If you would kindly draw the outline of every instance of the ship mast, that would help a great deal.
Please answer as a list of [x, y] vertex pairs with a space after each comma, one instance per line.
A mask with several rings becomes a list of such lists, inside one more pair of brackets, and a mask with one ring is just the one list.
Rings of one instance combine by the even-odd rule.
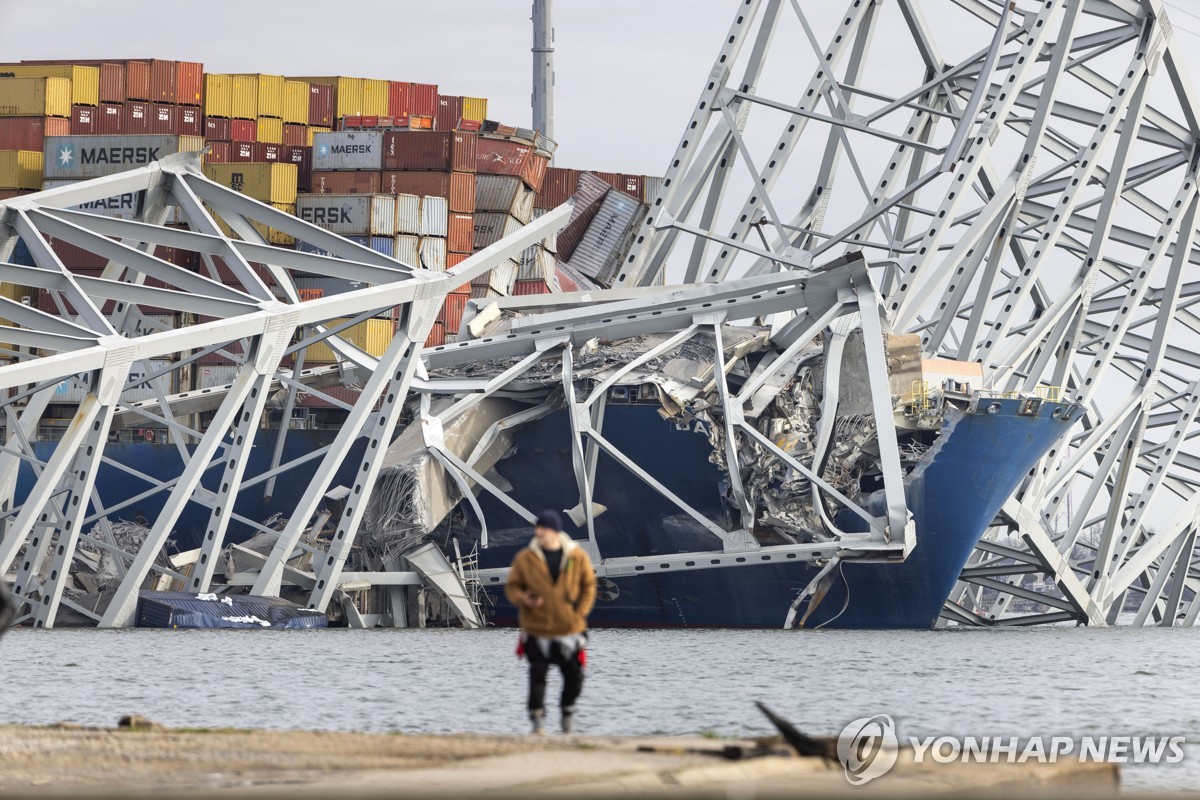
[[532, 56], [533, 65], [532, 86], [532, 106], [533, 128], [553, 140], [553, 88], [554, 84], [553, 55], [552, 0], [533, 0], [532, 17], [533, 33]]

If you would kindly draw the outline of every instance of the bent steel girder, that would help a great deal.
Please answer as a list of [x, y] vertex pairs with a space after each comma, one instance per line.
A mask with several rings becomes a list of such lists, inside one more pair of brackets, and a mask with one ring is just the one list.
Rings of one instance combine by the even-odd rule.
[[[571, 210], [566, 205], [443, 274], [422, 270], [375, 252], [205, 179], [197, 154], [182, 154], [135, 170], [0, 202], [0, 279], [40, 289], [58, 313], [7, 300], [0, 301], [4, 363], [0, 368], [5, 437], [0, 452], [0, 577], [11, 573], [19, 622], [53, 628], [63, 608], [104, 627], [132, 625], [139, 591], [151, 585], [204, 593], [211, 585], [231, 522], [279, 539], [256, 587], [263, 594], [278, 594], [284, 559], [299, 547], [313, 558], [310, 604], [326, 609], [361, 522], [353, 503], [344, 508], [328, 541], [316, 537], [328, 516], [320, 507], [323, 496], [338, 484], [338, 466], [356, 444], [367, 453], [349, 488], [360, 503], [368, 500], [380, 454], [391, 438], [427, 337], [447, 292], [561, 227]], [[314, 393], [345, 382], [363, 387], [356, 398], [342, 404], [350, 413], [332, 445], [289, 461], [278, 448], [267, 473], [247, 474], [249, 454], [279, 394]], [[310, 471], [304, 500], [281, 532], [234, 513], [238, 495]], [[141, 473], [105, 452], [134, 426], [151, 426], [175, 445], [183, 468], [173, 477]], [[183, 570], [164, 555], [177, 520], [189, 503], [207, 509], [208, 522], [194, 560]], [[349, 326], [383, 313], [393, 314], [397, 333], [382, 356], [371, 356], [340, 336]], [[301, 301], [293, 283], [297, 273], [349, 277], [367, 288]], [[80, 205], [127, 192], [143, 198], [139, 219], [117, 219], [76, 210]], [[59, 240], [108, 261], [100, 277], [75, 275], [49, 244]], [[78, 409], [55, 443], [46, 439], [50, 398], [57, 392], [79, 394]], [[237, 367], [233, 383], [202, 388], [194, 384], [199, 363], [216, 353]], [[97, 487], [96, 474], [101, 469], [121, 470], [138, 490], [129, 498], [109, 501]], [[114, 537], [114, 525], [144, 503], [162, 508], [135, 539]], [[268, 228], [322, 248], [323, 256], [269, 245], [263, 236]], [[337, 363], [304, 370], [304, 354], [319, 343], [336, 353]], [[194, 271], [161, 257], [160, 247], [196, 254], [201, 266]], [[9, 263], [19, 237], [27, 246], [33, 263]], [[99, 587], [98, 564], [111, 562], [112, 574]], [[184, 224], [166, 225], [170, 215]]]
[[[1180, 42], [1161, 0], [1019, 0], [1014, 4], [969, 0], [857, 0], [829, 3], [741, 2], [663, 178], [663, 187], [640, 222], [612, 286], [620, 291], [678, 277], [712, 283], [791, 271], [812, 276], [832, 256], [854, 249], [868, 253], [891, 330], [921, 334], [924, 356], [979, 361], [992, 390], [1029, 392], [1078, 400], [1088, 408], [1076, 436], [1052, 450], [1016, 491], [988, 537], [1009, 542], [1022, 559], [979, 551], [947, 609], [954, 622], [1044, 622], [1067, 616], [1089, 624], [1113, 624], [1128, 604], [1130, 622], [1189, 625], [1197, 616], [1194, 500], [1200, 468], [1193, 393], [1200, 374], [1200, 319], [1195, 310], [1200, 120], [1196, 96], [1179, 55]], [[1018, 589], [1036, 579], [1047, 601], [1021, 596], [1028, 613], [1009, 611]]]

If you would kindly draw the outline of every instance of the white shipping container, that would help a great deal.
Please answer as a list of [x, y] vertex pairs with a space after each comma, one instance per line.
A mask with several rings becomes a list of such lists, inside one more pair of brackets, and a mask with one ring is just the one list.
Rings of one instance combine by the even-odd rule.
[[520, 177], [480, 174], [476, 178], [476, 212], [503, 212], [509, 214], [526, 225], [531, 220], [534, 203], [537, 195], [534, 191], [528, 188]]
[[485, 274], [471, 281], [473, 286], [486, 286], [495, 293], [506, 296], [510, 294], [517, 277], [519, 266], [515, 260], [508, 259]]
[[610, 191], [605, 197], [598, 211], [571, 256], [570, 263], [572, 267], [606, 285], [610, 284], [615, 265], [628, 239], [630, 228], [644, 207], [639, 203], [621, 192]]
[[523, 225], [520, 221], [503, 212], [476, 212], [474, 219], [474, 249], [478, 251], [495, 243], [504, 237], [518, 231]]
[[381, 170], [383, 157], [383, 131], [348, 130], [334, 132], [316, 133], [313, 138], [312, 166], [314, 170]]
[[[64, 380], [59, 383], [54, 392], [51, 402], [58, 403], [82, 403], [88, 393], [90, 373], [80, 373], [71, 380]], [[121, 393], [121, 402], [131, 403], [157, 398], [154, 386], [158, 386], [164, 394], [172, 394], [171, 386], [172, 374], [168, 372], [152, 380], [125, 390]], [[140, 381], [148, 376], [170, 368], [172, 361], [154, 359], [134, 362], [131, 368], [127, 384]]]
[[[139, 218], [144, 192], [134, 192], [114, 196], [74, 206], [68, 209], [117, 219], [132, 220]], [[74, 184], [81, 181], [64, 179], [52, 179], [43, 181], [43, 190], [53, 189]], [[175, 206], [168, 206], [167, 224], [180, 224], [184, 221], [180, 209]]]
[[420, 235], [429, 236], [446, 237], [448, 232], [448, 221], [449, 211], [447, 198], [431, 196], [423, 196], [422, 201]]
[[429, 270], [445, 272], [447, 266], [447, 243], [444, 238], [426, 237], [420, 240], [420, 265]]
[[[543, 246], [552, 253], [557, 253], [557, 239], [558, 233], [556, 232], [546, 237], [542, 242]], [[532, 219], [535, 220], [547, 213], [547, 209], [541, 209], [535, 208], [532, 213]]]
[[48, 179], [62, 179], [79, 180], [111, 175], [151, 163], [178, 152], [194, 152], [204, 149], [204, 138], [196, 136], [161, 135], [101, 135], [97, 136], [45, 136], [44, 151], [44, 177]]
[[395, 238], [394, 253], [394, 258], [403, 263], [414, 267], [419, 266], [419, 261], [420, 241], [419, 237], [411, 235], [400, 235]]
[[517, 280], [541, 280], [551, 285], [555, 278], [555, 259], [553, 254], [540, 246], [535, 246], [528, 249], [523, 253]]
[[422, 200], [420, 196], [408, 194], [400, 194], [395, 196], [396, 200], [396, 228], [397, 234], [421, 234], [421, 208]]
[[394, 195], [342, 194], [304, 194], [297, 197], [296, 214], [299, 218], [332, 232], [345, 236], [394, 236], [396, 232], [396, 201]]
[[203, 389], [224, 386], [234, 382], [243, 368], [241, 365], [229, 364], [200, 364], [195, 366], [197, 377], [197, 387]]

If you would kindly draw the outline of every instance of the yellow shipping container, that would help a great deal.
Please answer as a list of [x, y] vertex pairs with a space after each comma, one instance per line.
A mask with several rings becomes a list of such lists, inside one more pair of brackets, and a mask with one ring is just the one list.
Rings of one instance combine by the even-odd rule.
[[311, 147], [314, 143], [315, 134], [332, 132], [331, 128], [316, 126], [309, 126], [308, 131], [307, 146]]
[[481, 98], [462, 96], [462, 119], [476, 121], [484, 121], [487, 117], [487, 98]]
[[205, 87], [204, 112], [206, 116], [225, 118], [233, 118], [233, 76], [228, 74], [221, 74], [207, 73], [205, 77]]
[[280, 75], [256, 74], [247, 76], [254, 81], [257, 94], [257, 116], [282, 118], [284, 99], [284, 77]]
[[10, 77], [0, 79], [0, 116], [38, 116], [71, 117], [71, 80], [66, 78], [53, 77]]
[[282, 118], [285, 123], [307, 125], [309, 121], [310, 85], [307, 81], [288, 80], [284, 81], [284, 98]]
[[257, 121], [256, 137], [256, 141], [266, 143], [283, 144], [283, 120], [278, 118], [270, 117], [259, 117]]
[[0, 284], [0, 296], [18, 303], [23, 303], [27, 298], [32, 305], [37, 305], [38, 291], [37, 287], [28, 286], [4, 282]]
[[231, 75], [232, 83], [231, 118], [240, 119], [255, 119], [259, 116], [258, 109], [258, 86], [257, 75]]
[[67, 64], [39, 65], [15, 65], [0, 65], [0, 77], [44, 77], [64, 78], [71, 81], [71, 103], [80, 105], [99, 106], [99, 67]]
[[363, 97], [361, 114], [369, 116], [387, 116], [389, 112], [389, 84], [387, 80], [363, 79]]
[[41, 189], [44, 163], [43, 153], [39, 151], [13, 150], [0, 151], [0, 189], [37, 190]]
[[[270, 228], [266, 225], [256, 221], [251, 222], [255, 230], [266, 239], [268, 243], [276, 245], [293, 246], [295, 243], [295, 239], [279, 230]], [[274, 208], [294, 216], [295, 212], [295, 204], [271, 203]], [[235, 238], [239, 238], [227, 224], [221, 219], [217, 218], [218, 227], [228, 236]]]
[[204, 164], [204, 174], [212, 180], [262, 202], [291, 205], [295, 203], [297, 192], [298, 169], [296, 164], [274, 162], [270, 163], [238, 163]]
[[[371, 355], [377, 357], [382, 356], [395, 335], [395, 320], [387, 319], [369, 319], [364, 322], [346, 329], [338, 333], [339, 337]], [[334, 351], [324, 342], [318, 342], [308, 347], [305, 356], [305, 361], [326, 363], [337, 361]], [[324, 327], [331, 328], [347, 320], [330, 320]]]

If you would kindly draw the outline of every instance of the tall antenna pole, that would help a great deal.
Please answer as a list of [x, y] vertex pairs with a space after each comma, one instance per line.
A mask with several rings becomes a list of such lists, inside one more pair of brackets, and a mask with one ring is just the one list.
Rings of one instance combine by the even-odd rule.
[[533, 0], [532, 18], [533, 28], [533, 38], [532, 53], [533, 58], [532, 105], [533, 127], [549, 138], [553, 139], [553, 88], [554, 84], [553, 53], [552, 0]]

